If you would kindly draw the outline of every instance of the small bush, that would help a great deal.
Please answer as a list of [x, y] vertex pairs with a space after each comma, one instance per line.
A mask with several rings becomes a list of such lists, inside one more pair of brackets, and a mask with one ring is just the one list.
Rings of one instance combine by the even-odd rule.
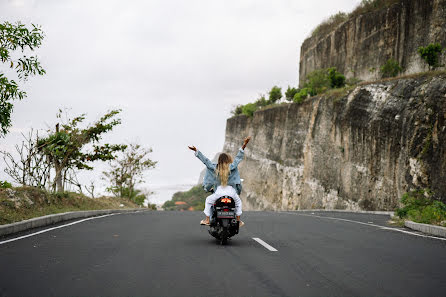
[[294, 95], [293, 100], [294, 102], [298, 103], [302, 103], [310, 94], [310, 90], [307, 88], [301, 88], [299, 92]]
[[404, 194], [401, 199], [401, 203], [404, 205], [402, 208], [398, 208], [395, 213], [401, 218], [406, 218], [415, 222], [429, 224], [440, 224], [441, 222], [446, 220], [446, 204], [436, 200], [432, 199], [432, 194], [429, 190], [423, 189], [409, 192]]
[[442, 51], [443, 50], [442, 46], [438, 43], [434, 43], [436, 44], [429, 44], [428, 46], [424, 47], [419, 47], [418, 50], [419, 55], [420, 54], [421, 58], [425, 60], [428, 64], [430, 68], [434, 69], [440, 66], [439, 61], [439, 55]]
[[281, 88], [277, 86], [273, 86], [269, 93], [269, 103], [274, 103], [282, 98], [282, 93]]
[[0, 181], [0, 188], [4, 189], [11, 188], [12, 188], [12, 187], [11, 183], [10, 183], [6, 181]]
[[333, 67], [327, 69], [328, 75], [329, 81], [330, 79], [331, 88], [340, 88], [345, 86], [345, 82], [346, 80], [345, 76], [337, 71], [335, 67]]
[[295, 94], [299, 92], [299, 90], [295, 88], [293, 88], [289, 86], [288, 85], [287, 91], [286, 89], [285, 96], [287, 101], [293, 101]]
[[331, 86], [331, 82], [327, 74], [327, 70], [325, 69], [320, 69], [312, 72], [308, 74], [305, 85], [303, 86], [309, 90], [309, 94], [312, 96], [322, 93], [329, 89]]
[[255, 101], [255, 105], [258, 107], [263, 107], [269, 105], [269, 101], [267, 100], [266, 99], [264, 95], [262, 95]]
[[396, 77], [402, 70], [402, 69], [397, 61], [393, 59], [389, 59], [380, 69], [381, 77], [383, 78]]
[[237, 116], [237, 115], [241, 115], [243, 112], [243, 105], [236, 105], [238, 106], [234, 106], [236, 107], [231, 111], [232, 115]]
[[254, 103], [248, 103], [242, 107], [242, 113], [247, 116], [252, 117], [254, 113], [257, 109], [257, 105]]

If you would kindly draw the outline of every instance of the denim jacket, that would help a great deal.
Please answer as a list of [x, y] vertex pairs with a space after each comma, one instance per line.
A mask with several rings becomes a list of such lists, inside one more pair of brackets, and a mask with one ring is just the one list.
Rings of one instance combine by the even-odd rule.
[[[217, 164], [212, 162], [199, 151], [197, 150], [195, 154], [197, 158], [201, 160], [207, 168], [203, 181], [203, 187], [205, 191], [210, 191], [212, 187], [214, 190], [214, 192], [220, 183], [219, 179], [216, 176], [215, 171]], [[240, 148], [233, 162], [229, 165], [230, 173], [228, 179], [228, 185], [233, 187], [237, 192], [240, 195], [242, 189], [239, 171], [238, 170], [238, 164], [243, 160], [244, 156], [244, 149]]]

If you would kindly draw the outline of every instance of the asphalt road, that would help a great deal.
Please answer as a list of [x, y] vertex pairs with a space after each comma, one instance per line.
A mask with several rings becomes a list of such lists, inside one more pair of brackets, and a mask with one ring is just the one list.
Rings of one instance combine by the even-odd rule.
[[[225, 246], [220, 246], [207, 232], [207, 228], [198, 224], [203, 214], [197, 212], [145, 212], [141, 213], [114, 215], [90, 220], [18, 240], [9, 242], [4, 241], [15, 237], [0, 238], [0, 296], [446, 296], [446, 241], [388, 229], [387, 216], [379, 215], [336, 213], [301, 213], [247, 212], [242, 216], [247, 225]], [[259, 238], [279, 251], [270, 251], [252, 238]]]

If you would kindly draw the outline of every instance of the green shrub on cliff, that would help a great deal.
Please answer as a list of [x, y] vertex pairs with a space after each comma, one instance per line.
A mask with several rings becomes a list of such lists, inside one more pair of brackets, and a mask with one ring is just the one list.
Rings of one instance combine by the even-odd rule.
[[329, 89], [331, 87], [331, 83], [326, 69], [318, 69], [308, 74], [304, 86], [306, 88], [309, 90], [309, 94], [312, 96], [322, 93]]
[[345, 82], [346, 80], [345, 76], [337, 71], [335, 67], [332, 67], [327, 69], [328, 75], [329, 81], [330, 79], [331, 88], [340, 88], [345, 86]]
[[315, 96], [313, 95], [321, 94], [332, 88], [340, 88], [345, 86], [345, 76], [337, 71], [335, 67], [324, 69], [319, 69], [312, 72], [308, 74], [304, 85], [304, 89], [302, 89], [298, 92], [294, 98], [302, 98], [308, 95]]
[[287, 91], [286, 89], [285, 96], [287, 101], [293, 101], [295, 94], [299, 92], [299, 90], [293, 87], [288, 86]]
[[442, 225], [440, 224], [446, 225], [444, 221], [446, 220], [446, 205], [440, 201], [432, 199], [433, 193], [427, 189], [420, 189], [422, 190], [417, 190], [406, 193], [401, 197], [401, 202], [404, 206], [402, 208], [398, 208], [395, 213], [401, 218], [405, 218], [419, 223], [431, 224]]
[[250, 117], [252, 117], [254, 113], [257, 109], [257, 105], [254, 103], [248, 103], [242, 107], [242, 113]]
[[232, 111], [231, 110], [232, 115], [237, 116], [237, 115], [241, 115], [243, 112], [243, 105], [236, 105]]
[[440, 66], [439, 61], [439, 56], [443, 49], [441, 45], [438, 43], [434, 43], [436, 44], [429, 44], [428, 46], [424, 47], [419, 47], [418, 50], [419, 55], [420, 54], [421, 58], [425, 60], [428, 64], [430, 68], [434, 69]]
[[260, 108], [266, 106], [270, 104], [271, 103], [267, 100], [266, 99], [264, 95], [260, 95], [260, 97], [255, 101], [255, 105]]
[[383, 78], [396, 77], [402, 70], [402, 69], [397, 61], [393, 59], [389, 59], [380, 69], [381, 77]]
[[293, 98], [293, 102], [298, 103], [302, 103], [304, 99], [306, 99], [309, 95], [310, 89], [308, 88], [303, 88], [299, 90], [300, 91], [296, 93]]
[[281, 88], [277, 86], [273, 86], [269, 93], [269, 102], [272, 104], [281, 99], [282, 97], [282, 93]]

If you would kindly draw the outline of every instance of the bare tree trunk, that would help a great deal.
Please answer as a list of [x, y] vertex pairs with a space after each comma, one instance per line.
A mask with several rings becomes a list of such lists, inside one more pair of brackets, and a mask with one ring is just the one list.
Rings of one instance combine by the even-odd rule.
[[62, 171], [63, 169], [58, 162], [55, 165], [55, 175], [56, 191], [59, 192], [64, 192], [63, 181]]

